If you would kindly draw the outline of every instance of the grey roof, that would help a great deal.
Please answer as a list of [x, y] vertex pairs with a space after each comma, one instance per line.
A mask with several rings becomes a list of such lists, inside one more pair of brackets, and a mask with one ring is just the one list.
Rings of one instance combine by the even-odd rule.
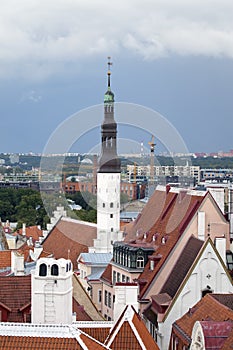
[[110, 262], [112, 258], [112, 254], [110, 253], [81, 253], [79, 259], [80, 260], [81, 258], [83, 262], [88, 263], [92, 265], [105, 265], [105, 266]]
[[91, 274], [87, 276], [87, 279], [88, 281], [93, 280], [100, 280], [100, 278], [103, 273], [105, 269], [105, 267], [100, 267], [102, 268], [97, 268], [93, 270], [95, 271]]
[[174, 297], [179, 287], [187, 274], [198, 254], [204, 242], [198, 239], [193, 236], [191, 236], [185, 246], [178, 260], [170, 274], [167, 280], [161, 290], [160, 293], [165, 293], [169, 294], [172, 298]]

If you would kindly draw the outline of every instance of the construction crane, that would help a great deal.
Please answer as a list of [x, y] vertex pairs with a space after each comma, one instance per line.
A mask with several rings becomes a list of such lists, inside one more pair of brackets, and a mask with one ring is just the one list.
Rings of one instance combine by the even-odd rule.
[[152, 135], [151, 139], [152, 140], [147, 143], [150, 145], [150, 184], [153, 184], [154, 182], [154, 152], [155, 146], [156, 144], [154, 143], [155, 139], [154, 135]]

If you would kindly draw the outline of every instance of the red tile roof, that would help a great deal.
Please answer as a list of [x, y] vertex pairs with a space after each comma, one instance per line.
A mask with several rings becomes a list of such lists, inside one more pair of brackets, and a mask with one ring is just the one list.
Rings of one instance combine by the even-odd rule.
[[31, 276], [30, 275], [26, 276], [0, 276], [0, 302], [6, 306], [10, 311], [8, 317], [8, 322], [24, 322], [23, 316], [21, 312], [19, 312], [20, 308], [22, 310], [28, 306], [31, 302]]
[[126, 226], [127, 235], [125, 241], [130, 242], [130, 239], [137, 237], [137, 243], [144, 242], [151, 243], [156, 249], [153, 255], [160, 255], [161, 259], [157, 263], [153, 271], [151, 270], [148, 262], [140, 276], [140, 279], [146, 281], [146, 282], [140, 291], [140, 298], [143, 298], [149, 286], [172, 250], [194, 215], [201, 204], [205, 196], [201, 195], [192, 195], [184, 193], [164, 192], [166, 191], [156, 190], [143, 210], [138, 220], [135, 220], [134, 225]]
[[11, 251], [9, 250], [2, 250], [4, 251], [0, 251], [0, 269], [5, 269], [3, 268], [11, 267]]
[[101, 276], [101, 280], [105, 280], [103, 281], [109, 283], [107, 284], [112, 284], [112, 267], [111, 263], [109, 263]]
[[[8, 322], [25, 322], [22, 314], [19, 310], [23, 311], [26, 307], [31, 308], [31, 275], [24, 276], [0, 276], [0, 306], [9, 311]], [[86, 311], [84, 306], [80, 305], [78, 301], [73, 298], [73, 312], [76, 312], [76, 317], [77, 321], [88, 321], [92, 320]]]
[[100, 350], [107, 349], [104, 344], [99, 343], [98, 341], [83, 333], [83, 334], [80, 335], [80, 338], [84, 343], [87, 347], [88, 349], [93, 350]]
[[101, 342], [102, 343], [104, 343], [108, 336], [111, 328], [112, 326], [112, 324], [109, 324], [109, 327], [83, 327], [78, 329], [89, 335], [93, 338]]
[[81, 223], [76, 220], [61, 219], [57, 224], [50, 232], [46, 238], [43, 243], [44, 250], [48, 252], [52, 252], [56, 259], [61, 258], [68, 258], [72, 261], [75, 271], [78, 268], [77, 263], [77, 259], [80, 254], [84, 252], [88, 252], [88, 247], [93, 246], [94, 242], [93, 240], [96, 238], [97, 230], [95, 225], [86, 223]]
[[[32, 237], [33, 241], [39, 241], [39, 237], [43, 237], [43, 231], [39, 228], [37, 227], [39, 226], [29, 226], [27, 227], [26, 228], [26, 236], [27, 238]], [[24, 230], [20, 229], [19, 228], [18, 233], [23, 236], [23, 231]]]
[[76, 339], [72, 338], [54, 338], [48, 337], [16, 336], [0, 336], [0, 349], [10, 350], [14, 349], [15, 350], [22, 350], [20, 349], [29, 350], [42, 350], [46, 349], [51, 350], [82, 350], [83, 348], [78, 343]]
[[[172, 332], [181, 339], [184, 345], [189, 345], [191, 341], [191, 337], [193, 326], [196, 321], [205, 320], [220, 321], [218, 322], [224, 321], [233, 320], [233, 310], [228, 307], [220, 302], [215, 298], [215, 294], [208, 294], [200, 300], [194, 307], [190, 308], [188, 312], [182, 317], [175, 322], [174, 323], [172, 328]], [[233, 299], [233, 294], [229, 294], [226, 298]]]
[[[32, 260], [30, 254], [30, 253], [34, 251], [34, 246], [31, 246], [26, 243], [24, 243], [17, 251], [20, 255], [24, 255], [24, 261], [27, 262], [31, 262]], [[40, 255], [39, 258], [50, 257], [52, 256], [52, 254], [51, 252], [47, 252], [43, 250]]]
[[127, 349], [141, 350], [145, 348], [152, 350], [159, 350], [159, 348], [150, 334], [141, 318], [136, 312], [134, 308], [130, 305], [125, 308], [125, 309], [112, 329], [105, 343], [109, 347], [114, 350], [129, 350]]

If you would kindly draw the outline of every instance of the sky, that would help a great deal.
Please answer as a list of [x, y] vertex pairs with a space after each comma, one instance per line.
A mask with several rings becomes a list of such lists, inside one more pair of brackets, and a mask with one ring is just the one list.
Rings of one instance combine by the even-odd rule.
[[[114, 92], [116, 101], [143, 106], [159, 113], [177, 132], [190, 152], [207, 152], [226, 151], [232, 148], [233, 108], [233, 2], [229, 0], [121, 0], [115, 1], [93, 0], [0, 0], [0, 117], [1, 127], [0, 152], [23, 153], [31, 152], [40, 153], [59, 127], [75, 114], [85, 109], [102, 103], [107, 83], [107, 57], [111, 56], [113, 63], [112, 68], [111, 85]], [[132, 141], [129, 149], [133, 151], [143, 142], [146, 146], [153, 131], [158, 126], [156, 117], [151, 122], [145, 121], [146, 132], [139, 128], [132, 129], [119, 126], [118, 136]], [[87, 130], [86, 137], [80, 138], [79, 124], [85, 123], [85, 117], [81, 117], [75, 127], [77, 131], [77, 141], [70, 149], [75, 152], [87, 152], [100, 142], [99, 129]], [[100, 112], [99, 118], [100, 124], [103, 118]], [[64, 137], [69, 137], [69, 132]]]

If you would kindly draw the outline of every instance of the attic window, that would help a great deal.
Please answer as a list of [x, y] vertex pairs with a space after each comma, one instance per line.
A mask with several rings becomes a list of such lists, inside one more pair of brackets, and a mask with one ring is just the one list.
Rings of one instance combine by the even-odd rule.
[[137, 259], [137, 268], [143, 268], [144, 266], [144, 257], [142, 256], [138, 256]]
[[57, 264], [53, 264], [51, 268], [51, 275], [56, 276], [58, 276], [59, 272], [58, 265]]
[[44, 263], [42, 263], [39, 268], [39, 276], [47, 276], [47, 265]]

